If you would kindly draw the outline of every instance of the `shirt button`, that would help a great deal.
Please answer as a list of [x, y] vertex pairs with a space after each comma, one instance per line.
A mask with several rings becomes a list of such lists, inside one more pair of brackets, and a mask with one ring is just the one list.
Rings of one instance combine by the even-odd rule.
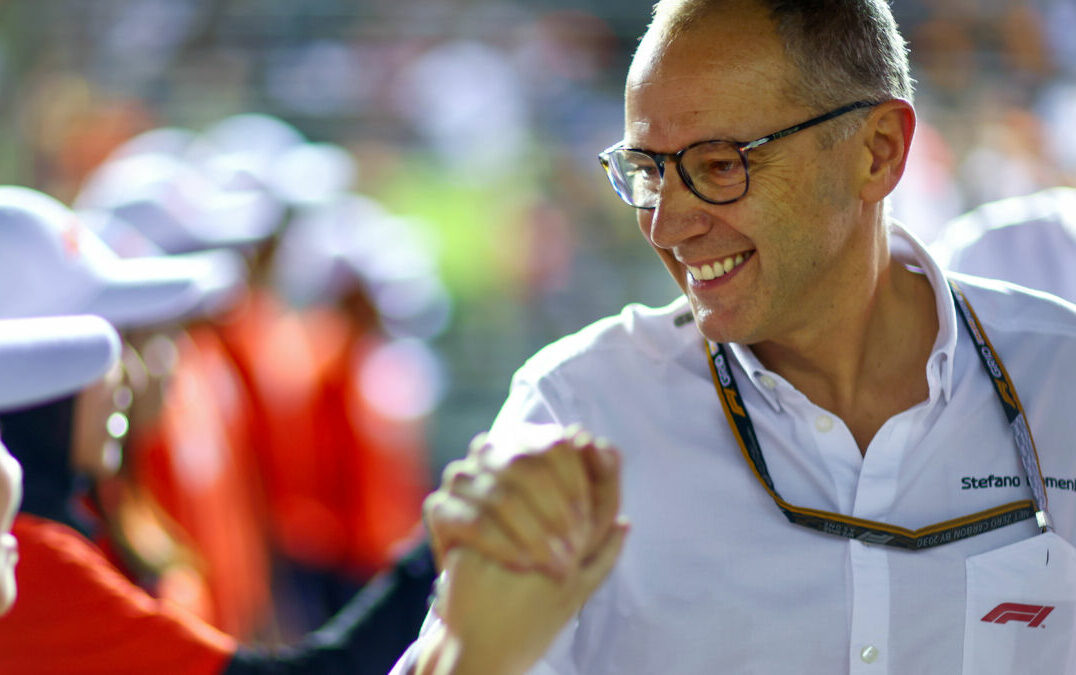
[[861, 650], [860, 657], [862, 661], [869, 664], [875, 662], [879, 655], [879, 651], [874, 645], [868, 645]]
[[815, 421], [815, 426], [818, 431], [825, 433], [830, 431], [833, 427], [834, 423], [832, 417], [825, 415], [819, 415]]
[[762, 375], [759, 380], [762, 386], [767, 389], [771, 390], [775, 388], [777, 384], [774, 378], [768, 375]]

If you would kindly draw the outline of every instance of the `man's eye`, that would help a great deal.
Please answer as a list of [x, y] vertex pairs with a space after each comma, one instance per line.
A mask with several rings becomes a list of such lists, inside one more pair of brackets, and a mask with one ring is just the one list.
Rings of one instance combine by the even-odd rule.
[[653, 165], [648, 166], [637, 166], [632, 168], [629, 172], [629, 176], [632, 180], [641, 181], [646, 181], [659, 180], [660, 176], [657, 167]]
[[738, 171], [740, 163], [736, 160], [720, 159], [720, 160], [711, 160], [708, 165], [708, 172], [717, 175], [726, 175]]

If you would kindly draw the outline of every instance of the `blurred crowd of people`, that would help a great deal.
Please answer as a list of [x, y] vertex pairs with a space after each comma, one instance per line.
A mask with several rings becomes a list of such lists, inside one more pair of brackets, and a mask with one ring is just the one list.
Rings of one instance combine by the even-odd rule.
[[[0, 320], [76, 314], [103, 315], [119, 333], [96, 327], [96, 346], [115, 338], [108, 379], [74, 397], [93, 377], [71, 378], [58, 402], [30, 394], [0, 409], [0, 434], [23, 468], [23, 510], [15, 532], [29, 543], [18, 572], [24, 597], [48, 591], [57, 570], [31, 557], [54, 555], [55, 522], [96, 544], [115, 579], [189, 612], [217, 632], [199, 643], [215, 666], [237, 653], [234, 641], [273, 648], [297, 642], [355, 601], [378, 573], [411, 575], [404, 627], [421, 618], [433, 567], [418, 530], [421, 501], [438, 470], [492, 419], [513, 368], [540, 345], [633, 301], [662, 304], [677, 292], [649, 256], [597, 166], [596, 153], [621, 135], [620, 82], [649, 3], [482, 1], [248, 3], [237, 0], [51, 1], [0, 4], [0, 106]], [[1029, 259], [1051, 250], [1057, 261], [1018, 281], [1076, 300], [1076, 282], [1059, 284], [1076, 240], [1072, 186], [1076, 186], [1076, 9], [1069, 0], [896, 2], [893, 10], [912, 44], [920, 120], [907, 173], [892, 201], [893, 212], [956, 269], [1004, 277], [1003, 260], [1022, 240]], [[54, 620], [27, 602], [0, 620], [0, 665], [21, 635], [5, 626]], [[1030, 222], [1045, 235], [1036, 245], [1006, 226]], [[990, 238], [991, 253], [971, 254], [970, 244]], [[338, 625], [333, 645], [355, 633]], [[84, 442], [78, 419], [94, 421]], [[367, 596], [354, 618], [377, 604]]]
[[[163, 665], [178, 657], [163, 646], [209, 663], [214, 649], [234, 657], [235, 641], [271, 650], [298, 642], [350, 604], [367, 608], [387, 595], [408, 597], [380, 611], [352, 609], [332, 648], [345, 655], [356, 649], [370, 669], [386, 668], [421, 618], [433, 571], [419, 524], [421, 503], [431, 479], [424, 423], [441, 396], [441, 364], [428, 341], [443, 331], [451, 310], [433, 252], [415, 223], [354, 190], [354, 159], [340, 146], [313, 142], [278, 117], [249, 113], [229, 116], [200, 130], [157, 126], [118, 145], [86, 178], [69, 204], [29, 186], [0, 186], [0, 320], [96, 314], [118, 330], [123, 349], [105, 377], [79, 393], [0, 411], [0, 437], [21, 466], [21, 509], [12, 526], [22, 555], [15, 575], [22, 597], [0, 621], [0, 670], [19, 672], [34, 660], [53, 667], [67, 659], [94, 660], [99, 672], [141, 672], [155, 661], [136, 658], [128, 649], [142, 638]], [[217, 631], [211, 639], [162, 640], [162, 623], [183, 634]], [[395, 577], [359, 594], [375, 575], [395, 566]], [[386, 611], [399, 615], [367, 624], [366, 617]], [[160, 601], [167, 610], [145, 611], [144, 603]], [[358, 631], [371, 624], [377, 640]], [[307, 654], [290, 657], [309, 665]]]

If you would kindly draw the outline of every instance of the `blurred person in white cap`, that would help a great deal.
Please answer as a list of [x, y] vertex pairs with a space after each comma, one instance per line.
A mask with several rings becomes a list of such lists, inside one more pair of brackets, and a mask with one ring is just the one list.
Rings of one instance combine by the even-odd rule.
[[[1014, 191], [1008, 171], [998, 172], [996, 166], [986, 173], [993, 173], [994, 189], [1006, 192], [1005, 196], [992, 199], [948, 220], [940, 231], [940, 237], [929, 246], [942, 266], [953, 271], [1007, 281], [1076, 302], [1076, 190], [1076, 147], [1073, 114], [1076, 110], [1076, 86], [1062, 81], [1047, 86], [1038, 94], [1033, 113], [1018, 110], [1009, 112], [1009, 125], [1023, 132], [1020, 153], [1032, 157], [1036, 179], [1022, 191], [1018, 180]], [[996, 180], [998, 175], [1004, 175], [1006, 180]]]
[[292, 608], [299, 628], [315, 625], [337, 609], [359, 586], [399, 555], [401, 545], [414, 535], [430, 479], [425, 441], [425, 419], [438, 400], [441, 378], [439, 359], [420, 338], [432, 336], [444, 326], [447, 302], [431, 257], [406, 221], [392, 217], [372, 199], [347, 194], [325, 203], [300, 207], [276, 247], [269, 281], [289, 305], [284, 308], [263, 295], [250, 315], [259, 319], [224, 326], [234, 353], [250, 375], [247, 380], [257, 411], [255, 457], [264, 480], [268, 524], [278, 556], [278, 597]]
[[1008, 281], [1032, 289], [1046, 292], [1076, 303], [1076, 187], [1058, 186], [1023, 196], [1011, 197], [981, 205], [947, 223], [940, 238], [932, 247], [942, 266], [953, 271]]
[[[279, 201], [262, 189], [235, 189], [222, 187], [197, 167], [179, 157], [160, 152], [145, 152], [120, 157], [104, 163], [88, 176], [72, 206], [76, 211], [101, 211], [128, 224], [167, 253], [174, 254], [229, 246], [236, 247], [254, 244], [270, 235], [280, 223], [282, 212]], [[101, 218], [102, 236], [108, 238], [109, 220]]]
[[[217, 184], [227, 189], [258, 189], [266, 191], [285, 204], [292, 206], [319, 202], [333, 197], [352, 188], [357, 177], [358, 167], [354, 157], [343, 147], [331, 142], [312, 142], [296, 127], [283, 119], [266, 113], [247, 112], [228, 116], [204, 128], [184, 150], [183, 157]], [[165, 143], [155, 137], [143, 142], [130, 141], [134, 147]]]
[[[209, 167], [237, 167], [268, 186], [290, 208], [286, 224], [249, 254], [251, 287], [236, 310], [217, 322], [219, 336], [241, 373], [251, 404], [249, 447], [263, 479], [267, 524], [277, 555], [274, 599], [284, 635], [297, 635], [321, 623], [378, 571], [394, 562], [419, 522], [421, 500], [429, 481], [422, 421], [437, 384], [424, 376], [437, 368], [421, 343], [399, 343], [395, 349], [376, 350], [386, 328], [432, 336], [444, 326], [444, 294], [429, 259], [401, 255], [408, 247], [403, 225], [394, 231], [401, 237], [381, 250], [400, 265], [381, 265], [384, 282], [395, 274], [395, 283], [382, 283], [375, 287], [384, 300], [379, 305], [354, 266], [349, 276], [334, 275], [333, 285], [325, 286], [282, 283], [279, 271], [306, 268], [314, 278], [327, 265], [342, 271], [340, 254], [300, 255], [293, 265], [289, 257], [296, 239], [310, 238], [303, 223], [332, 214], [354, 230], [353, 241], [373, 234], [376, 228], [343, 205], [363, 201], [344, 192], [354, 180], [354, 160], [335, 145], [302, 142], [291, 126], [263, 115], [236, 115], [204, 131], [206, 145], [221, 152]], [[396, 410], [387, 413], [370, 404], [368, 393], [380, 387], [382, 404], [395, 392]], [[406, 556], [432, 567], [429, 550], [421, 543]], [[401, 616], [419, 612], [419, 604], [399, 603]], [[386, 652], [399, 651], [404, 645], [386, 642]], [[365, 371], [365, 392], [360, 385], [359, 371]], [[415, 395], [403, 406], [397, 404], [410, 393]], [[394, 374], [397, 387], [384, 386]], [[367, 260], [368, 272], [377, 261]]]
[[[99, 379], [117, 362], [120, 350], [119, 336], [111, 325], [99, 316], [82, 315], [25, 319], [0, 319], [0, 412], [7, 412], [68, 395]], [[10, 609], [16, 598], [15, 568], [18, 558], [18, 543], [11, 531], [21, 503], [22, 487], [22, 471], [19, 463], [0, 441], [0, 616]]]
[[212, 624], [241, 639], [251, 639], [272, 632], [270, 572], [258, 501], [259, 490], [249, 458], [247, 429], [250, 410], [243, 383], [209, 319], [241, 305], [247, 291], [248, 264], [242, 253], [254, 250], [278, 226], [278, 202], [259, 190], [222, 190], [182, 159], [153, 150], [131, 151], [107, 162], [91, 175], [75, 203], [80, 218], [116, 248], [136, 258], [154, 253], [211, 269], [202, 279], [200, 303], [181, 323], [130, 331], [126, 334], [135, 354], [130, 360], [131, 374], [139, 376], [144, 392], [136, 401], [153, 400], [153, 405], [137, 404], [134, 416], [127, 446], [131, 451], [122, 481], [98, 484], [102, 510], [115, 512], [119, 526], [112, 537], [132, 546], [154, 539], [123, 530], [146, 525], [146, 504], [157, 505], [182, 533], [186, 545], [201, 562], [199, 574], [190, 574], [186, 564], [165, 573], [155, 551], [129, 552], [131, 567], [150, 579], [156, 577], [160, 594], [183, 599], [185, 607]]

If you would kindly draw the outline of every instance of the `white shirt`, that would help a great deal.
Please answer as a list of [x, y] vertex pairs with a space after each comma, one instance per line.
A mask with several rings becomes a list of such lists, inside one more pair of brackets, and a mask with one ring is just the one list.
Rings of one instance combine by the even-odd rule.
[[[1076, 551], [1070, 546], [1076, 526], [1076, 308], [993, 281], [965, 279], [961, 285], [1018, 389], [1036, 441], [1058, 535], [1041, 535], [1031, 519], [958, 542], [916, 552], [863, 544], [790, 524], [754, 477], [730, 431], [713, 386], [701, 338], [691, 321], [677, 320], [689, 310], [683, 298], [659, 310], [634, 305], [540, 351], [517, 372], [509, 397], [491, 430], [493, 439], [512, 436], [520, 422], [578, 424], [612, 441], [622, 452], [622, 509], [633, 524], [626, 545], [610, 576], [533, 671], [564, 675], [610, 673], [1021, 673], [1076, 672], [1076, 587]], [[938, 267], [916, 241], [894, 225], [890, 244], [896, 258], [921, 268], [934, 286], [940, 330], [927, 366], [929, 399], [887, 420], [863, 456], [845, 424], [763, 366], [747, 347], [732, 345], [734, 372], [778, 492], [789, 502], [916, 529], [1030, 497], [1011, 432]], [[1054, 609], [1034, 628], [1037, 615], [1002, 607], [990, 623], [981, 619], [1004, 602]]]

